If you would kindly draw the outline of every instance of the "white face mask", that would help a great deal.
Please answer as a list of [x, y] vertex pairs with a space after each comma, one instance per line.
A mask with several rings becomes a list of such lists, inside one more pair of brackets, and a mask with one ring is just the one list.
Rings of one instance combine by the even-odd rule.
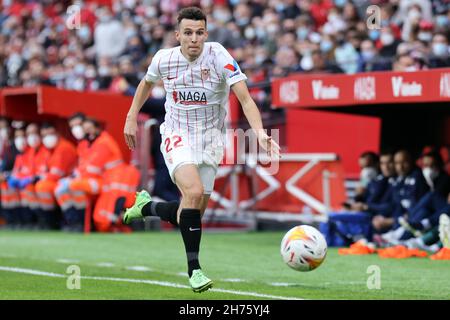
[[23, 137], [16, 137], [14, 141], [15, 146], [16, 148], [19, 152], [23, 152], [26, 146], [26, 139]]
[[27, 136], [27, 143], [31, 148], [35, 148], [39, 146], [41, 141], [40, 136], [37, 134], [31, 134]]
[[381, 43], [386, 46], [391, 45], [394, 41], [395, 40], [393, 35], [390, 33], [383, 33], [382, 35], [381, 33], [380, 39]]
[[435, 170], [430, 167], [424, 167], [422, 170], [423, 175], [425, 178], [427, 182], [430, 187], [433, 187], [433, 181], [439, 174], [439, 172]]
[[371, 167], [366, 167], [361, 170], [360, 177], [360, 183], [361, 183], [363, 187], [367, 187], [367, 186], [377, 175], [377, 171], [375, 168]]
[[52, 134], [50, 135], [48, 135], [43, 138], [43, 143], [45, 147], [49, 149], [53, 149], [56, 145], [58, 141], [58, 137], [56, 135]]
[[77, 125], [73, 127], [72, 126], [71, 131], [73, 135], [77, 140], [81, 140], [84, 139], [85, 135], [84, 131], [81, 125]]
[[0, 139], [5, 140], [9, 139], [8, 138], [8, 129], [6, 128], [1, 128], [0, 131]]

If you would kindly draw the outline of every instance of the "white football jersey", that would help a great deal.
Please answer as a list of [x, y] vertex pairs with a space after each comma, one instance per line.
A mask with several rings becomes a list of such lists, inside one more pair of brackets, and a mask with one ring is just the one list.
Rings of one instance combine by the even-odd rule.
[[218, 138], [213, 132], [225, 133], [224, 122], [226, 115], [226, 105], [228, 101], [230, 86], [248, 78], [241, 71], [237, 63], [224, 47], [216, 42], [206, 42], [202, 54], [194, 61], [190, 62], [182, 55], [180, 46], [168, 49], [161, 49], [154, 56], [145, 77], [146, 82], [155, 82], [163, 79], [166, 95], [165, 109], [166, 109], [165, 121], [161, 126], [161, 134], [176, 132], [187, 136], [191, 145], [204, 148], [206, 144]]

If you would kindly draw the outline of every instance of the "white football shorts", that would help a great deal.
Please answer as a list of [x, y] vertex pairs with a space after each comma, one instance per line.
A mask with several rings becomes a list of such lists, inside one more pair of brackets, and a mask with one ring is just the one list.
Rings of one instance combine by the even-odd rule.
[[175, 171], [180, 167], [186, 164], [193, 164], [197, 166], [204, 189], [204, 194], [211, 194], [213, 190], [217, 169], [223, 157], [223, 147], [219, 147], [208, 144], [203, 148], [190, 145], [186, 135], [180, 134], [176, 132], [167, 132], [165, 135], [162, 131], [161, 134], [162, 140], [160, 148], [162, 153], [171, 178], [175, 184]]

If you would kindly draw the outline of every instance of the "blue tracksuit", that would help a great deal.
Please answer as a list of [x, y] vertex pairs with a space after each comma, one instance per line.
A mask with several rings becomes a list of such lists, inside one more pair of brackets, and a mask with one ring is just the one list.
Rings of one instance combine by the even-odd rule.
[[414, 168], [406, 177], [397, 177], [397, 183], [394, 188], [392, 197], [394, 209], [392, 212], [392, 217], [394, 217], [396, 221], [394, 228], [398, 226], [398, 217], [402, 216], [406, 213], [414, 208], [414, 207], [426, 193], [430, 190], [428, 185], [420, 169]]

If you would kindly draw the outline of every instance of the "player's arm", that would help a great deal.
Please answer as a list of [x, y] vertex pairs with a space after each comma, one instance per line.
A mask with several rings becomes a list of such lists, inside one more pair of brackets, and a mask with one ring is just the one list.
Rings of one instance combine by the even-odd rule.
[[248, 88], [244, 80], [241, 80], [232, 85], [231, 88], [237, 97], [242, 107], [244, 114], [248, 121], [251, 127], [254, 131], [258, 138], [258, 141], [262, 148], [264, 148], [269, 156], [276, 155], [274, 156], [280, 157], [280, 148], [278, 144], [269, 136], [267, 134], [264, 130], [260, 113], [254, 101], [250, 95]]
[[149, 96], [152, 85], [152, 82], [147, 82], [145, 78], [140, 81], [138, 86], [134, 95], [132, 103], [127, 115], [124, 130], [124, 134], [126, 143], [130, 149], [134, 149], [136, 147], [137, 127], [137, 118], [140, 110], [145, 102]]

